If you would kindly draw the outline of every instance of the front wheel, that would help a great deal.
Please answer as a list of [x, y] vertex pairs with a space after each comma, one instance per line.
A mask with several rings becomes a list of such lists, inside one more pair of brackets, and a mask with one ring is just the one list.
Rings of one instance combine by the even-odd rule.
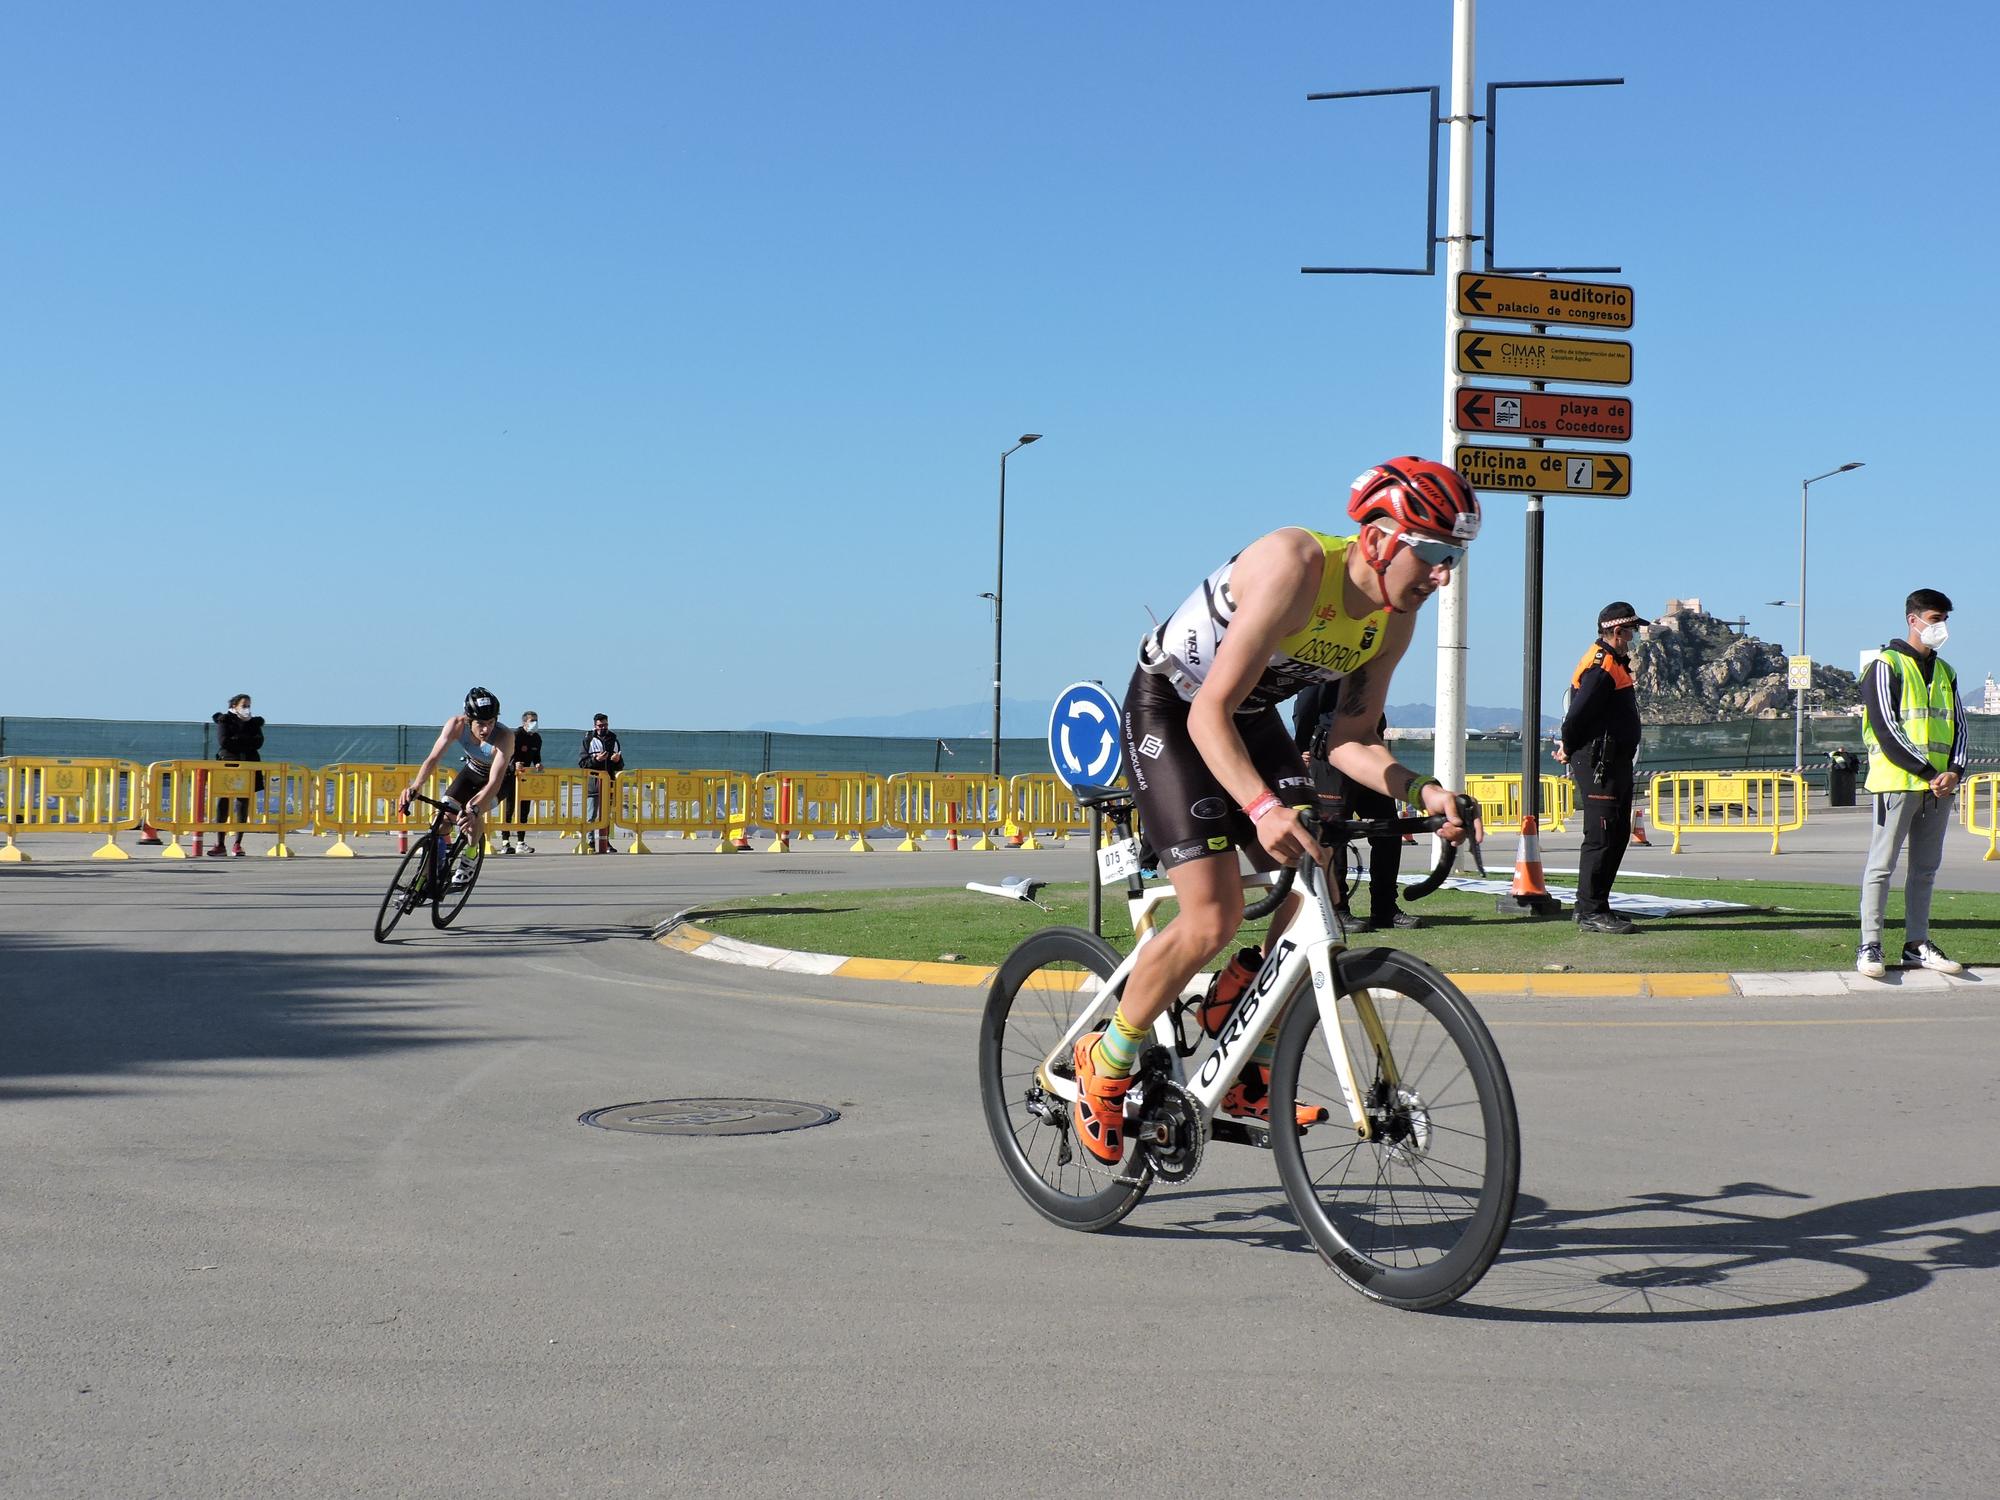
[[1323, 1107], [1331, 1119], [1304, 1131], [1272, 1130], [1272, 1145], [1284, 1190], [1302, 1226], [1336, 1273], [1372, 1299], [1412, 1311], [1436, 1307], [1460, 1297], [1482, 1278], [1501, 1248], [1511, 1223], [1521, 1164], [1518, 1125], [1506, 1069], [1484, 1024], [1463, 995], [1437, 969], [1395, 949], [1349, 951], [1338, 957], [1336, 1014], [1373, 1137], [1359, 1138], [1334, 1069], [1332, 1047], [1314, 992], [1301, 985], [1281, 1027], [1271, 1079], [1271, 1118], [1293, 1120], [1295, 1106]]
[[469, 898], [484, 862], [484, 838], [470, 839], [462, 832], [449, 843], [444, 860], [444, 868], [439, 874], [440, 886], [431, 914], [434, 926], [440, 929], [448, 927], [461, 911]]
[[426, 836], [418, 839], [405, 853], [380, 907], [375, 923], [374, 935], [376, 942], [385, 942], [400, 919], [423, 899], [428, 887], [430, 838]]
[[[1069, 1103], [1046, 1087], [1041, 1067], [1084, 1009], [1102, 1009], [1103, 985], [1121, 962], [1118, 953], [1099, 938], [1080, 929], [1051, 928], [1033, 934], [1016, 947], [997, 971], [982, 1019], [979, 1060], [982, 1102], [989, 1130], [1005, 1171], [1028, 1202], [1051, 1222], [1082, 1231], [1099, 1231], [1122, 1221], [1143, 1198], [1152, 1180], [1149, 1167], [1132, 1174], [1132, 1156], [1118, 1169], [1099, 1167], [1073, 1135]], [[1113, 1181], [1114, 1176], [1136, 1175], [1133, 1181]]]

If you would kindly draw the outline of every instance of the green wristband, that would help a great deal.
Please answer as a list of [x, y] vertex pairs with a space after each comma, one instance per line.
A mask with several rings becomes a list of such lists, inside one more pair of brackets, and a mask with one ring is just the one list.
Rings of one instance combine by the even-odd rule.
[[1420, 812], [1424, 810], [1422, 791], [1427, 786], [1442, 784], [1434, 775], [1419, 775], [1414, 777], [1406, 791], [1403, 800], [1413, 808]]

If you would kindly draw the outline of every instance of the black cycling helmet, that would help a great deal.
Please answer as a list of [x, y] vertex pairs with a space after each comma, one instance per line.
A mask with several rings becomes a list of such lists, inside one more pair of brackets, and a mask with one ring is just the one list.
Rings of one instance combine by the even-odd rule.
[[475, 721], [488, 722], [497, 720], [500, 713], [500, 703], [496, 696], [484, 687], [476, 686], [467, 691], [463, 708], [467, 717]]

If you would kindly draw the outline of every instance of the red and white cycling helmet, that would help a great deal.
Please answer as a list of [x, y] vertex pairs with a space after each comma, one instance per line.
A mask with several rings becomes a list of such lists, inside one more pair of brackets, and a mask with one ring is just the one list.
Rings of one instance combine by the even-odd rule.
[[1414, 456], [1404, 456], [1385, 461], [1355, 478], [1347, 507], [1350, 518], [1365, 525], [1362, 534], [1363, 555], [1380, 576], [1404, 547], [1412, 545], [1426, 563], [1456, 563], [1481, 528], [1481, 509], [1472, 489], [1454, 470], [1442, 464]]

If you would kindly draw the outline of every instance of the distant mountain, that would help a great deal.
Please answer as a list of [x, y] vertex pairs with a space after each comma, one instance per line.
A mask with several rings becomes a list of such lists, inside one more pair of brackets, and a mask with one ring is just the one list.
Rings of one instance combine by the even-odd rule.
[[[921, 709], [894, 715], [854, 716], [807, 724], [791, 721], [763, 721], [749, 725], [750, 730], [777, 733], [882, 737], [967, 739], [991, 737], [992, 707], [990, 699], [984, 703]], [[1053, 698], [1047, 701], [1002, 699], [1002, 736], [1010, 738], [1044, 738], [1047, 733]]]
[[[1468, 705], [1466, 709], [1466, 725], [1469, 730], [1519, 729], [1521, 714], [1519, 707], [1501, 708]], [[1389, 706], [1386, 712], [1391, 727], [1410, 728], [1434, 727], [1437, 709], [1430, 703], [1411, 703]], [[1560, 729], [1561, 715], [1544, 712], [1540, 718], [1545, 732]]]
[[[914, 710], [894, 715], [851, 716], [808, 724], [794, 721], [762, 721], [747, 726], [755, 732], [882, 737], [971, 739], [991, 736], [991, 702]], [[1002, 734], [1009, 738], [1045, 738], [1052, 701], [1005, 699], [1002, 706]], [[1519, 708], [1467, 707], [1467, 728], [1476, 730], [1517, 729], [1520, 719]], [[1387, 713], [1391, 726], [1412, 729], [1433, 726], [1436, 712], [1430, 703], [1392, 704]], [[1543, 726], [1550, 731], [1560, 726], [1560, 715], [1543, 714]]]

